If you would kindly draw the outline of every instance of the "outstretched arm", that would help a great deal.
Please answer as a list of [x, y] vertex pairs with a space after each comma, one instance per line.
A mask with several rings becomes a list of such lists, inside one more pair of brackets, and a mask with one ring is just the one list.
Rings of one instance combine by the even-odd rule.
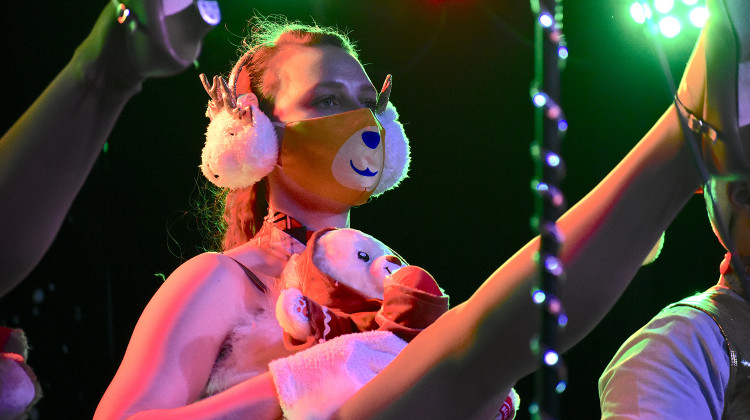
[[[536, 369], [537, 363], [528, 346], [538, 330], [540, 309], [531, 302], [530, 294], [538, 279], [533, 257], [538, 249], [538, 239], [534, 239], [497, 270], [468, 301], [454, 308], [424, 331], [383, 371], [342, 407], [339, 418], [367, 418], [382, 413], [435, 418], [473, 418], [483, 406], [501, 391]], [[617, 167], [590, 193], [559, 220], [558, 227], [566, 238], [561, 252], [567, 278], [560, 297], [569, 317], [568, 323], [560, 338], [562, 350], [568, 349], [593, 329], [618, 298], [635, 274], [653, 245], [700, 184], [688, 147], [683, 139], [676, 111], [671, 107], [650, 131]], [[701, 38], [683, 80], [680, 93], [684, 103], [700, 110], [705, 69]]]
[[[192, 15], [198, 13], [190, 0], [128, 0], [131, 9], [123, 24], [118, 23], [118, 12], [123, 6], [116, 1], [108, 2], [88, 36], [78, 48], [71, 60], [31, 106], [0, 140], [0, 259], [0, 296], [4, 295], [28, 275], [52, 243], [72, 202], [83, 184], [122, 110], [129, 99], [140, 90], [144, 78], [174, 74], [189, 65], [199, 50], [202, 37], [218, 19], [218, 9], [204, 6], [201, 17], [205, 20], [203, 27]], [[191, 36], [168, 37], [174, 31]]]
[[126, 33], [124, 27], [118, 27], [115, 8], [109, 4], [99, 17], [91, 33], [79, 47], [71, 60], [33, 104], [0, 140], [0, 229], [3, 233], [0, 243], [0, 296], [4, 295], [28, 275], [52, 243], [73, 200], [83, 184], [112, 128], [127, 101], [140, 90], [142, 80], [129, 63], [126, 54], [122, 54]]

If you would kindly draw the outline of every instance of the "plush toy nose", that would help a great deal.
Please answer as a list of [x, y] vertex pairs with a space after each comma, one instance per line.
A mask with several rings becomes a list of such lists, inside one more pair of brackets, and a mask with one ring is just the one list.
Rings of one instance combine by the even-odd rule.
[[406, 264], [394, 255], [381, 255], [375, 259], [370, 268], [370, 271], [373, 276], [380, 279], [386, 283], [386, 284], [390, 282], [389, 278]]
[[392, 255], [387, 255], [385, 258], [389, 263], [401, 266], [402, 264], [401, 260], [397, 257]]

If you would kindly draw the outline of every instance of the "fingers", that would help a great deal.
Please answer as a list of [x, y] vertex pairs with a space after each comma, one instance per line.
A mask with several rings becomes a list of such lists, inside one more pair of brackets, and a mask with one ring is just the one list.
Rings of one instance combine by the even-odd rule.
[[392, 75], [387, 75], [380, 93], [377, 99], [376, 112], [381, 115], [386, 109], [389, 99], [392, 87]]

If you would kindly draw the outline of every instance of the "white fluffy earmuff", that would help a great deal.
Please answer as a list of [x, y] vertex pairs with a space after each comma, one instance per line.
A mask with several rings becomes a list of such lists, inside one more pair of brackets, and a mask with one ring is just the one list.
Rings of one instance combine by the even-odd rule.
[[254, 184], [270, 173], [277, 164], [279, 152], [279, 146], [275, 129], [266, 115], [255, 105], [249, 105], [252, 113], [252, 123], [238, 116], [229, 110], [223, 109], [215, 114], [208, 126], [206, 134], [206, 143], [203, 149], [201, 169], [205, 177], [217, 186], [232, 189], [248, 187]]
[[392, 189], [399, 185], [399, 183], [407, 177], [410, 161], [410, 147], [408, 139], [405, 134], [403, 126], [398, 120], [398, 112], [390, 101], [385, 110], [381, 113], [377, 115], [378, 119], [386, 132], [384, 144], [385, 144], [385, 163], [382, 176], [372, 195], [375, 198], [384, 192]]

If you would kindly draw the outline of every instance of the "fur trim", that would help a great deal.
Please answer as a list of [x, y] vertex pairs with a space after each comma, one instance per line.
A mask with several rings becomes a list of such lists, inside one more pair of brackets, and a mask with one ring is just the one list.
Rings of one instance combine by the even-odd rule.
[[202, 394], [202, 397], [207, 397], [223, 391], [237, 384], [267, 371], [269, 360], [284, 357], [290, 353], [283, 348], [283, 331], [276, 320], [273, 306], [277, 295], [273, 290], [260, 304], [258, 310], [251, 312], [245, 312], [238, 320], [224, 342]]
[[234, 189], [247, 187], [254, 184], [270, 173], [277, 164], [279, 152], [279, 147], [275, 129], [266, 115], [255, 106], [251, 106], [253, 117], [253, 124], [248, 124], [228, 111], [223, 110], [216, 114], [209, 125], [206, 134], [206, 143], [203, 149], [201, 169], [205, 177], [214, 184], [220, 187]]
[[394, 188], [400, 184], [400, 182], [406, 178], [410, 162], [410, 150], [409, 141], [405, 134], [403, 126], [398, 120], [398, 113], [392, 103], [388, 103], [386, 110], [377, 116], [386, 133], [385, 140], [385, 165], [382, 177], [379, 183], [372, 194], [373, 197], [377, 197], [384, 192]]

